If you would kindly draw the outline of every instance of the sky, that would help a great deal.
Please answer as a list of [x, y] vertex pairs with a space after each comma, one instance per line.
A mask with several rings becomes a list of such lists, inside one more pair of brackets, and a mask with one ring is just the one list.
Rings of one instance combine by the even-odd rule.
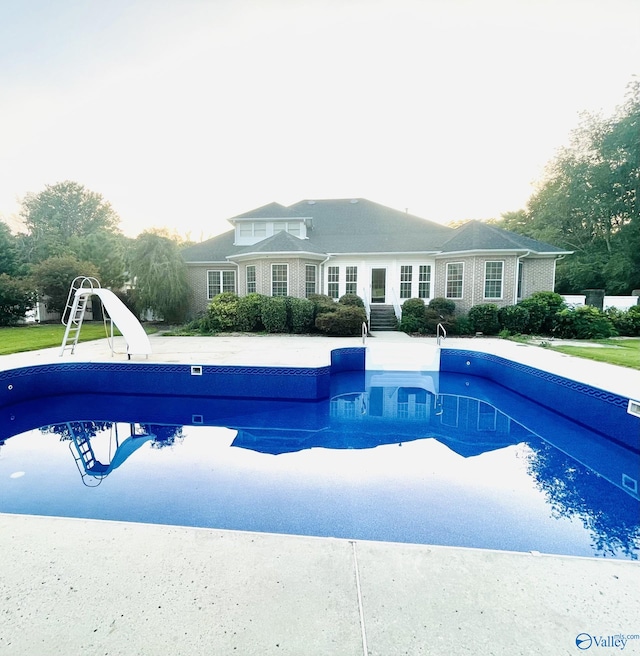
[[363, 197], [438, 222], [493, 218], [524, 207], [548, 163], [578, 125], [583, 111], [611, 114], [624, 100], [625, 88], [640, 68], [640, 1], [634, 0], [111, 0], [1, 0], [0, 5], [0, 218], [16, 229], [23, 197], [55, 183], [71, 179], [102, 195], [120, 215], [122, 232], [132, 237], [149, 228], [162, 228], [197, 241], [230, 229], [228, 218], [274, 201], [287, 205], [306, 199]]

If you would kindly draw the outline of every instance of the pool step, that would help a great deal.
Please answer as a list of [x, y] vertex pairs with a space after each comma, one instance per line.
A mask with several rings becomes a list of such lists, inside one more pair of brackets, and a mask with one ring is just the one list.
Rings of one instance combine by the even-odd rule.
[[371, 340], [367, 345], [365, 366], [367, 370], [406, 371], [440, 371], [440, 349], [436, 344], [420, 343], [416, 340], [409, 343], [383, 343], [377, 344]]

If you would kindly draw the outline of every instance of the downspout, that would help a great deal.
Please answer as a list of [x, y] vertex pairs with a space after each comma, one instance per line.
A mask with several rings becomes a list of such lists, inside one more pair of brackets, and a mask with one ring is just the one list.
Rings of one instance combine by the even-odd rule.
[[[515, 276], [514, 293], [513, 291], [514, 298], [513, 305], [516, 305], [518, 301], [518, 284], [520, 264], [521, 259], [528, 257], [531, 253], [530, 249], [524, 254], [516, 258], [516, 267]], [[555, 279], [555, 269], [554, 271], [554, 281]]]
[[320, 280], [322, 284], [321, 283], [321, 288], [318, 293], [323, 293], [324, 283], [324, 265], [332, 258], [331, 254], [328, 254], [325, 260], [322, 261], [319, 266]]

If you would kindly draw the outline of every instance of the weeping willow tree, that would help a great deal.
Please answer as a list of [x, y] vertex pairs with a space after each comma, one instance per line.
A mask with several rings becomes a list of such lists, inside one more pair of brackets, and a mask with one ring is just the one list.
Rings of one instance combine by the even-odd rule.
[[160, 231], [145, 231], [134, 240], [129, 255], [129, 273], [134, 285], [133, 296], [136, 307], [141, 314], [148, 311], [169, 323], [181, 323], [184, 319], [189, 303], [189, 289], [185, 264], [181, 256], [178, 243]]

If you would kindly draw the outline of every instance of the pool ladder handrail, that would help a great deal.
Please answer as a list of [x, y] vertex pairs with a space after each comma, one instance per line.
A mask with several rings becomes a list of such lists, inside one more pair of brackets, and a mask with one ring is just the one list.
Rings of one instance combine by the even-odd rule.
[[[85, 314], [86, 308], [90, 298], [90, 294], [77, 295], [78, 290], [83, 289], [91, 290], [101, 287], [100, 283], [96, 278], [89, 276], [78, 276], [73, 281], [70, 287], [68, 296], [65, 308], [62, 314], [61, 321], [66, 328], [62, 343], [60, 355], [63, 355], [65, 350], [69, 348], [73, 354], [78, 341]], [[66, 345], [71, 341], [70, 346]]]
[[362, 331], [361, 329], [362, 335], [362, 342], [364, 346], [366, 342], [366, 338], [368, 335], [368, 327], [366, 322], [363, 322], [362, 325]]
[[436, 334], [437, 345], [440, 346], [442, 340], [446, 340], [447, 336], [447, 332], [443, 324], [442, 323], [438, 323], [437, 325]]

